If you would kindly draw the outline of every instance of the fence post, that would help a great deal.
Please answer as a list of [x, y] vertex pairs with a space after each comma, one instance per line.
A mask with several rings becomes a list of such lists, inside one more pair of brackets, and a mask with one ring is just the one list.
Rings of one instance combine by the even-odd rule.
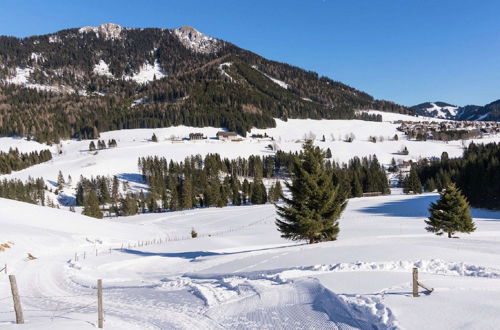
[[104, 316], [103, 309], [103, 305], [102, 286], [102, 279], [98, 279], [97, 281], [97, 285], [98, 305], [98, 328], [103, 328]]
[[412, 276], [413, 282], [412, 280], [413, 286], [412, 284], [413, 290], [413, 297], [417, 297], [419, 296], [418, 291], [418, 268], [413, 268], [413, 272]]
[[24, 321], [22, 308], [20, 299], [16, 280], [15, 275], [9, 275], [9, 279], [10, 283], [14, 306], [14, 308], [16, 316], [16, 323], [19, 324], [24, 324]]

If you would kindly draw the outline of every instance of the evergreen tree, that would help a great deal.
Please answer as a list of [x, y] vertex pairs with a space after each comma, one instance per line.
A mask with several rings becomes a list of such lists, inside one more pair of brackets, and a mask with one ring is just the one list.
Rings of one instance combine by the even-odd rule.
[[120, 201], [120, 211], [121, 215], [126, 216], [133, 215], [137, 214], [138, 209], [137, 208], [137, 202], [130, 194], [126, 194], [128, 195]]
[[151, 140], [153, 142], [158, 142], [158, 140], [157, 136], [153, 133]]
[[413, 192], [415, 194], [421, 194], [422, 192], [422, 186], [419, 177], [417, 173], [416, 166], [412, 166], [410, 172], [409, 176], [405, 179], [404, 188], [404, 192], [407, 193]]
[[426, 184], [425, 186], [427, 191], [430, 192], [434, 192], [432, 191], [436, 190], [436, 184], [433, 178], [429, 178], [426, 182]]
[[189, 178], [185, 178], [181, 185], [181, 207], [184, 209], [189, 209], [193, 207], [192, 188], [192, 184], [190, 179]]
[[426, 222], [427, 225], [426, 230], [440, 236], [444, 233], [447, 233], [449, 238], [457, 232], [470, 233], [476, 230], [475, 225], [471, 217], [470, 212], [469, 205], [466, 199], [455, 185], [451, 184], [441, 193], [441, 197], [436, 203], [432, 203], [429, 210], [430, 216]]
[[352, 197], [362, 197], [363, 195], [363, 188], [360, 181], [358, 174], [355, 172], [353, 176], [352, 188], [352, 192], [351, 193]]
[[89, 145], [89, 151], [95, 151], [96, 149], [96, 147], [94, 141], [91, 141]]
[[283, 192], [281, 184], [279, 180], [277, 180], [275, 185], [274, 188], [274, 194], [273, 199], [275, 202], [279, 200], [283, 194]]
[[63, 175], [61, 171], [59, 171], [57, 182], [59, 190], [63, 188], [65, 184], [65, 180]]
[[327, 148], [326, 152], [326, 156], [324, 156], [328, 159], [331, 159], [332, 157], [332, 153], [330, 149], [331, 148]]
[[85, 197], [84, 203], [83, 214], [92, 217], [101, 219], [102, 217], [103, 219], [103, 214], [99, 206], [97, 195], [95, 191], [96, 190], [90, 190]]
[[281, 196], [285, 202], [285, 206], [276, 206], [280, 218], [275, 220], [282, 237], [294, 240], [307, 240], [311, 243], [334, 240], [338, 237], [339, 228], [337, 220], [347, 205], [346, 200], [339, 195], [339, 186], [333, 186], [332, 173], [326, 170], [324, 161], [325, 155], [318, 147], [314, 147], [311, 141], [304, 143], [303, 150], [299, 157], [294, 158], [291, 178], [292, 182], [286, 184], [292, 195], [292, 199]]

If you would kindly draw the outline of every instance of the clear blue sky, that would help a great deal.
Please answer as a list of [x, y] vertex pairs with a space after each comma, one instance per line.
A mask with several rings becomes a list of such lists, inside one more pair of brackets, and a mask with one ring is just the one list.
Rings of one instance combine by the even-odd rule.
[[234, 43], [268, 58], [296, 65], [346, 83], [380, 98], [391, 100], [407, 105], [440, 100], [460, 105], [471, 104], [483, 105], [500, 98], [500, 0], [308, 0], [255, 0], [251, 1], [219, 0], [159, 1], [147, 0], [138, 1], [124, 0], [117, 1], [99, 0], [0, 0], [0, 34], [21, 37], [52, 32], [65, 28], [113, 22], [128, 27], [156, 27], [173, 28], [185, 25], [190, 25], [205, 33]]

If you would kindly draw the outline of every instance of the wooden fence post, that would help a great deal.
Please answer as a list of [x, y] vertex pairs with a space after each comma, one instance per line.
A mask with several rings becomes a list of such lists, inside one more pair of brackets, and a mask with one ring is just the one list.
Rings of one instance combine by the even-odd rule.
[[98, 328], [103, 328], [104, 317], [103, 306], [102, 286], [102, 279], [98, 279], [97, 282], [97, 286], [98, 306]]
[[413, 272], [412, 276], [413, 282], [412, 280], [413, 286], [412, 284], [413, 290], [413, 297], [417, 297], [419, 296], [418, 291], [418, 268], [413, 268]]
[[22, 308], [20, 299], [16, 280], [15, 275], [9, 275], [9, 279], [10, 283], [14, 306], [14, 308], [16, 316], [16, 323], [19, 324], [24, 324], [24, 321]]

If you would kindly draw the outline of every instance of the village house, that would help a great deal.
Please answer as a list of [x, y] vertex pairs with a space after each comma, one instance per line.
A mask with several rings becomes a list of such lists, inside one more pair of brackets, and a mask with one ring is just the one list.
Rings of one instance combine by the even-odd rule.
[[203, 133], [190, 133], [189, 136], [189, 140], [201, 140], [205, 139], [205, 136], [204, 138]]
[[228, 141], [232, 141], [238, 139], [238, 137], [237, 133], [233, 132], [228, 132], [220, 131], [218, 132], [217, 132], [216, 136], [218, 140]]

